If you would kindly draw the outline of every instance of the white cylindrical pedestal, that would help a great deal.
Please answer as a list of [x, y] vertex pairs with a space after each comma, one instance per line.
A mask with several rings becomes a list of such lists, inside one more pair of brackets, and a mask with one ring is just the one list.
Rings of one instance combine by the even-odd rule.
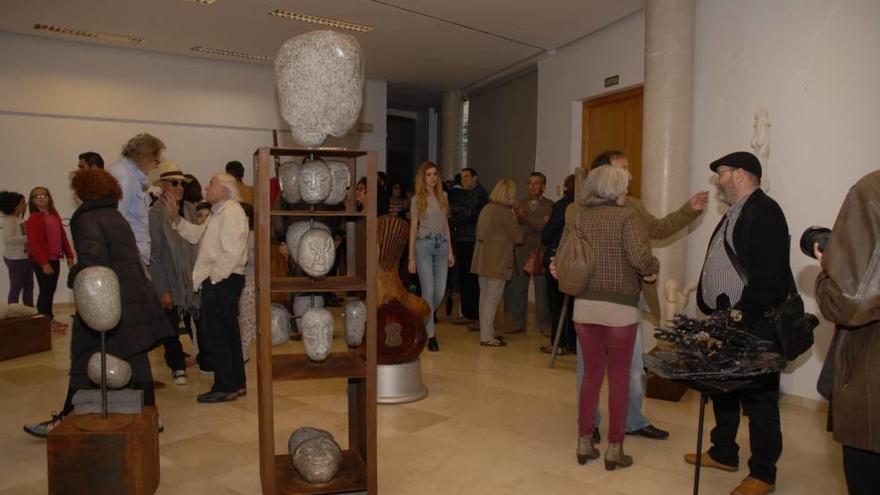
[[377, 365], [377, 402], [381, 404], [394, 404], [412, 402], [422, 399], [428, 395], [428, 388], [422, 383], [420, 361], [418, 359], [404, 363], [388, 365]]

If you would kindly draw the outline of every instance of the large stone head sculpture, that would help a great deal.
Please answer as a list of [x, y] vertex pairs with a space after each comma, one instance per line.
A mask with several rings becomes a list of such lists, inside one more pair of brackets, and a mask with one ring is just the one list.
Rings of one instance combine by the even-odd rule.
[[299, 144], [306, 147], [320, 147], [329, 135], [342, 136], [354, 125], [360, 112], [363, 95], [363, 59], [359, 44], [353, 36], [329, 30], [317, 30], [291, 38], [283, 44], [275, 58], [276, 77], [282, 116], [291, 126], [292, 137]]

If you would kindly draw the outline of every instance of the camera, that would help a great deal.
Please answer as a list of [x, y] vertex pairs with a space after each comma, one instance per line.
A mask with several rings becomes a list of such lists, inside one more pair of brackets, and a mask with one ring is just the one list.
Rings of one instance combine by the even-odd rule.
[[815, 258], [813, 247], [817, 243], [819, 252], [824, 252], [826, 248], [832, 232], [831, 229], [817, 226], [813, 226], [806, 229], [802, 235], [800, 241], [800, 249], [807, 256]]

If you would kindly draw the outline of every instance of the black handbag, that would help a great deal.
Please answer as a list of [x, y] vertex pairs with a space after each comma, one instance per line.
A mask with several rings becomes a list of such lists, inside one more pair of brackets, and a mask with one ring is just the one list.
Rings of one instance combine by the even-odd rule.
[[[814, 343], [814, 330], [819, 324], [818, 318], [813, 314], [805, 313], [803, 300], [799, 294], [791, 272], [789, 270], [788, 295], [785, 301], [765, 313], [765, 321], [760, 323], [759, 326], [770, 326], [762, 333], [760, 328], [755, 330], [761, 333], [774, 337], [780, 348], [782, 356], [788, 361], [792, 361], [811, 348]], [[748, 279], [737, 256], [728, 242], [725, 233], [722, 232], [725, 250], [734, 268], [745, 284]]]

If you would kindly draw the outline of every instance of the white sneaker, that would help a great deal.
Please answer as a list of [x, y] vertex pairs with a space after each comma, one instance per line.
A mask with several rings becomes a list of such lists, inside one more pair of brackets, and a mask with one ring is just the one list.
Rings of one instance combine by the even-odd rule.
[[199, 371], [200, 374], [213, 376], [214, 375], [214, 371], [204, 370], [200, 368]]
[[174, 370], [171, 375], [172, 381], [175, 385], [186, 385], [188, 382], [187, 374], [185, 370]]

